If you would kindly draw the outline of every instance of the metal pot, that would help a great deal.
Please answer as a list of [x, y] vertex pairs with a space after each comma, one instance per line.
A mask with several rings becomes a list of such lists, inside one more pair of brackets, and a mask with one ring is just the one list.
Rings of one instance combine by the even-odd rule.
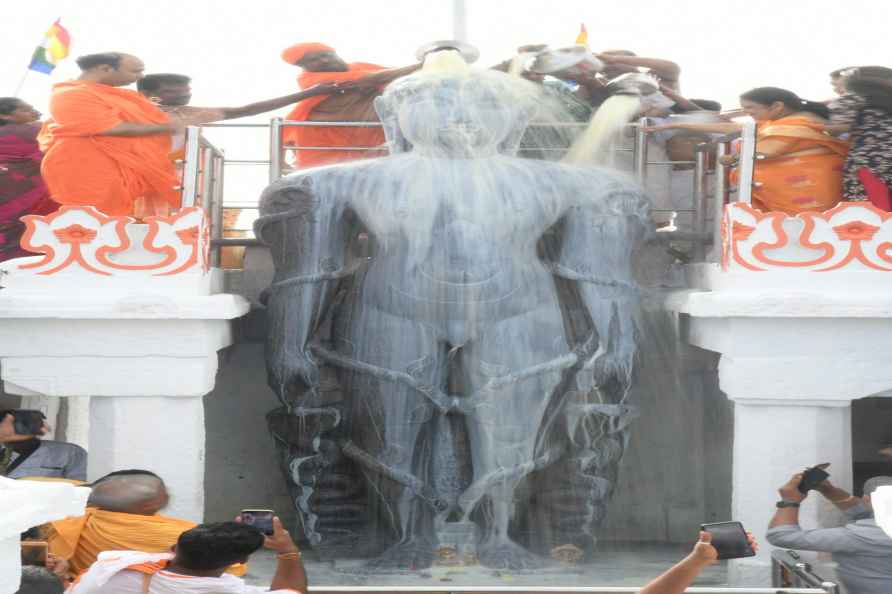
[[567, 78], [593, 76], [604, 68], [604, 63], [593, 55], [589, 50], [581, 46], [570, 47], [548, 50], [537, 53], [527, 69], [534, 73], [544, 75], [556, 74], [560, 73], [561, 78]]
[[650, 95], [659, 91], [659, 84], [658, 80], [649, 74], [632, 72], [618, 76], [610, 81], [606, 86], [607, 91], [612, 95], [619, 94], [645, 96]]
[[459, 52], [466, 63], [470, 64], [476, 62], [479, 57], [479, 50], [475, 47], [469, 44], [455, 40], [439, 40], [424, 45], [417, 49], [416, 53], [416, 57], [419, 62], [423, 62], [426, 55], [433, 52], [448, 50], [454, 50]]

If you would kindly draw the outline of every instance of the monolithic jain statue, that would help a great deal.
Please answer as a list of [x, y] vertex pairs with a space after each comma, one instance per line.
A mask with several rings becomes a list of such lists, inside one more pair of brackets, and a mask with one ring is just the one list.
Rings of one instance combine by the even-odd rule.
[[272, 184], [263, 195], [256, 233], [271, 249], [277, 272], [268, 294], [270, 329], [267, 358], [270, 383], [284, 405], [269, 417], [306, 537], [331, 555], [369, 555], [369, 570], [414, 569], [430, 566], [456, 526], [473, 526], [477, 561], [490, 568], [535, 568], [555, 549], [569, 544], [590, 553], [616, 478], [617, 466], [626, 444], [631, 408], [625, 404], [635, 349], [636, 288], [631, 275], [631, 258], [647, 227], [647, 202], [635, 185], [613, 173], [514, 156], [519, 139], [541, 105], [536, 85], [499, 72], [471, 70], [456, 52], [431, 53], [422, 71], [392, 83], [375, 103], [392, 150], [389, 157], [304, 171]]

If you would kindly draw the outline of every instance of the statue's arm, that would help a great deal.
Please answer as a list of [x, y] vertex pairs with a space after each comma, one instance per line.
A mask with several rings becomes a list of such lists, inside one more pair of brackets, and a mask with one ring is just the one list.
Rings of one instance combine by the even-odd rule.
[[551, 267], [556, 275], [575, 283], [583, 306], [590, 316], [597, 335], [597, 343], [590, 346], [584, 354], [595, 371], [595, 381], [599, 384], [612, 377], [627, 385], [635, 352], [635, 319], [639, 301], [639, 293], [633, 274], [633, 258], [648, 229], [648, 201], [635, 186], [620, 184], [615, 189], [590, 201], [581, 200], [567, 211], [561, 222], [561, 235], [557, 254], [552, 257]]
[[267, 189], [261, 199], [261, 215], [255, 224], [256, 236], [270, 248], [275, 267], [275, 275], [267, 296], [269, 327], [267, 350], [268, 373], [271, 386], [283, 399], [292, 383], [297, 382], [305, 389], [317, 388], [319, 378], [318, 369], [308, 349], [310, 341], [324, 317], [340, 281], [355, 272], [359, 262], [349, 256], [350, 224], [345, 201], [321, 200], [299, 180], [285, 179]]

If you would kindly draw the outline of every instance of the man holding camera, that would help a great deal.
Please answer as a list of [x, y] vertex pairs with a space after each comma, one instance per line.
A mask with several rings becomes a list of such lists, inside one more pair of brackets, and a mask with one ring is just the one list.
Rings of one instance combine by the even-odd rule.
[[86, 481], [87, 452], [82, 448], [74, 444], [49, 440], [41, 440], [40, 437], [49, 431], [44, 415], [39, 411], [27, 410], [2, 410], [0, 414], [0, 476], [14, 479], [23, 478], [58, 478], [79, 481]]
[[795, 475], [779, 489], [781, 499], [777, 504], [777, 509], [766, 534], [766, 539], [774, 546], [783, 548], [833, 553], [833, 558], [837, 565], [837, 574], [851, 594], [888, 594], [892, 589], [892, 540], [877, 524], [873, 518], [870, 496], [879, 486], [892, 485], [892, 477], [884, 476], [874, 477], [865, 481], [862, 498], [855, 497], [825, 480], [814, 488], [844, 513], [849, 521], [844, 527], [804, 530], [798, 524], [799, 506], [808, 494], [800, 491], [799, 487], [803, 477], [801, 473]]

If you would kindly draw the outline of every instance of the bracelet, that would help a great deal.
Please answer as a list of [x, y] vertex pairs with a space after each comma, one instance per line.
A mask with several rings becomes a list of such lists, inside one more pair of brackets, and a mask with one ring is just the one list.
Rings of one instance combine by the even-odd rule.
[[279, 560], [299, 560], [301, 557], [301, 553], [298, 551], [294, 551], [296, 552], [280, 553], [275, 556]]

